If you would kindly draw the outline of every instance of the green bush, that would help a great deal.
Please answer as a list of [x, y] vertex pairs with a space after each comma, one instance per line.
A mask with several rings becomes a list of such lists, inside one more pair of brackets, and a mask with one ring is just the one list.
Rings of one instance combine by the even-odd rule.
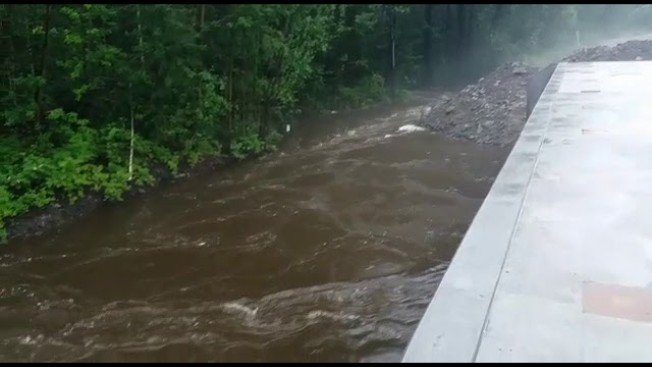
[[356, 85], [352, 87], [340, 87], [338, 92], [339, 106], [345, 108], [352, 108], [367, 107], [375, 103], [388, 100], [388, 92], [385, 87], [383, 77], [377, 74], [372, 74], [372, 75], [365, 77]]
[[[622, 27], [648, 27], [645, 16], [652, 13], [650, 5], [509, 5], [427, 4], [423, 5], [349, 4], [151, 4], [66, 4], [0, 5], [0, 37], [4, 49], [0, 79], [0, 239], [5, 235], [5, 220], [58, 200], [75, 201], [91, 190], [100, 193], [108, 200], [118, 200], [133, 186], [153, 184], [152, 167], [164, 165], [176, 174], [182, 162], [193, 165], [209, 155], [230, 154], [240, 158], [274, 149], [283, 136], [277, 132], [299, 111], [363, 107], [388, 100], [389, 75], [395, 81], [393, 98], [404, 99], [402, 88], [431, 85], [433, 81], [458, 81], [492, 68], [497, 62], [557, 43], [575, 32], [603, 34]], [[134, 157], [130, 173], [130, 150]]]
[[267, 146], [266, 142], [258, 137], [258, 134], [252, 133], [240, 136], [235, 139], [234, 140], [231, 145], [231, 150], [234, 156], [240, 159], [242, 159], [249, 155], [258, 154], [266, 150]]

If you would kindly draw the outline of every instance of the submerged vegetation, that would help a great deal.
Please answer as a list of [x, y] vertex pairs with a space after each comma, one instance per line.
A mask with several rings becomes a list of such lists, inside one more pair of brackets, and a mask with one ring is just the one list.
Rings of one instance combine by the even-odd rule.
[[193, 165], [211, 154], [244, 157], [272, 149], [281, 140], [285, 125], [302, 110], [354, 108], [396, 98], [404, 90], [469, 81], [501, 63], [541, 48], [553, 48], [564, 42], [579, 42], [584, 35], [613, 34], [643, 26], [652, 13], [649, 5], [616, 6], [594, 5], [296, 5], [75, 5], [0, 5], [0, 34], [2, 45], [0, 96], [0, 238], [5, 236], [5, 220], [61, 200], [74, 201], [94, 190], [110, 200], [119, 200], [130, 187], [154, 183], [153, 165], [164, 165], [174, 174], [181, 164]]

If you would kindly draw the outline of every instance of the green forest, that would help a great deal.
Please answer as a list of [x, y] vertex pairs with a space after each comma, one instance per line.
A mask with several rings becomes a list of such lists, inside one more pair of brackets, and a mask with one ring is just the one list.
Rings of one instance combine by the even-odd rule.
[[600, 36], [646, 27], [652, 13], [649, 5], [618, 6], [594, 5], [469, 5], [465, 4], [375, 5], [313, 4], [287, 5], [81, 5], [33, 4], [0, 6], [2, 74], [0, 88], [0, 237], [4, 236], [7, 219], [56, 202], [73, 202], [94, 190], [109, 200], [119, 200], [129, 188], [153, 184], [152, 166], [164, 166], [174, 174], [182, 164], [193, 165], [210, 155], [231, 156], [241, 158], [271, 150], [283, 139], [286, 125], [302, 112], [358, 108], [403, 98], [409, 90], [455, 85], [476, 79], [502, 62], [516, 60], [530, 53], [579, 41], [579, 37]]

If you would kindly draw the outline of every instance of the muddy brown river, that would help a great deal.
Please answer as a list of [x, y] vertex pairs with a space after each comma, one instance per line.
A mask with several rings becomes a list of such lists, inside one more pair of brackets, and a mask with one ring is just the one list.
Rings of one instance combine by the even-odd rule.
[[122, 204], [102, 208], [49, 236], [12, 242], [0, 249], [0, 361], [399, 361], [458, 244], [510, 150], [450, 141], [428, 132], [398, 133], [397, 129], [420, 118], [420, 107], [402, 107], [327, 116], [298, 126], [278, 152], [216, 172], [192, 177], [154, 190]]

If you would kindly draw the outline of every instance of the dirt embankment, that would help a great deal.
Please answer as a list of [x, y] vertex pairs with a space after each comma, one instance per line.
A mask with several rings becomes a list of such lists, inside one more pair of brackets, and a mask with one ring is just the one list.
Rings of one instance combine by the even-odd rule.
[[[43, 208], [35, 209], [14, 218], [8, 219], [6, 224], [8, 240], [35, 237], [41, 236], [71, 223], [104, 205], [114, 204], [103, 200], [101, 193], [90, 192], [71, 205], [67, 199], [59, 199], [56, 203]], [[237, 162], [235, 158], [217, 156], [206, 159], [193, 168], [183, 164], [176, 177], [165, 167], [161, 166], [152, 168], [152, 174], [156, 180], [152, 187], [135, 187], [124, 194], [123, 198], [127, 200], [143, 193], [148, 190], [166, 183], [192, 176], [204, 174]]]
[[[526, 89], [528, 81], [538, 69], [525, 65], [513, 63], [500, 66], [496, 70], [456, 93], [446, 94], [435, 100], [419, 123], [428, 127], [434, 131], [453, 139], [471, 141], [483, 144], [506, 146], [513, 144], [517, 139], [526, 120]], [[652, 40], [633, 40], [612, 47], [604, 46], [582, 49], [562, 60], [568, 62], [617, 61], [652, 60]]]
[[525, 120], [526, 88], [528, 77], [537, 70], [520, 64], [505, 64], [479, 80], [476, 84], [469, 85], [455, 94], [445, 94], [433, 103], [421, 123], [435, 131], [450, 138], [461, 140], [469, 140], [484, 144], [507, 145], [513, 142], [520, 132]]

